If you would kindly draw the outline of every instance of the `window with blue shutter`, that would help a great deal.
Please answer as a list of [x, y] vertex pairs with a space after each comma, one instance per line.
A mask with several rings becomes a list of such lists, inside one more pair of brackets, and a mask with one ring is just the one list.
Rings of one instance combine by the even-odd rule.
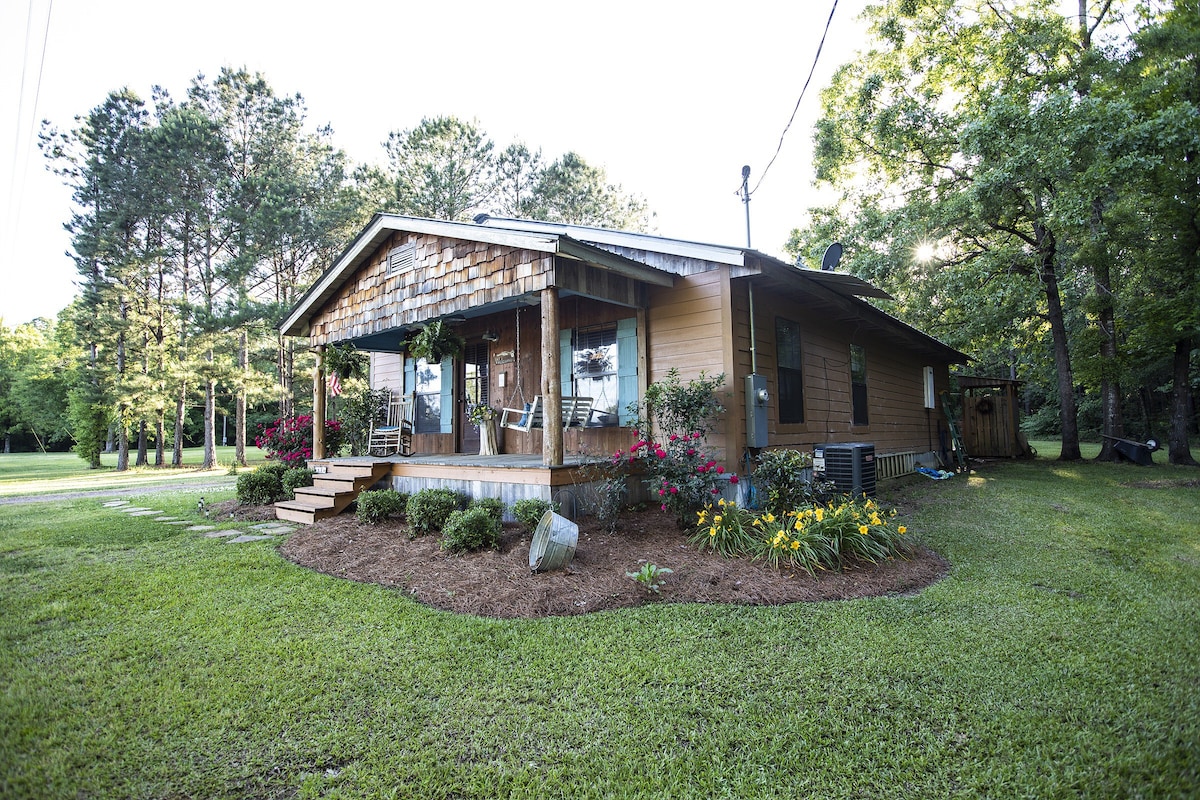
[[592, 397], [593, 412], [589, 425], [597, 428], [629, 424], [630, 419], [625, 407], [638, 400], [637, 357], [637, 332], [636, 317], [612, 323], [560, 332], [560, 348], [562, 392], [564, 396]]

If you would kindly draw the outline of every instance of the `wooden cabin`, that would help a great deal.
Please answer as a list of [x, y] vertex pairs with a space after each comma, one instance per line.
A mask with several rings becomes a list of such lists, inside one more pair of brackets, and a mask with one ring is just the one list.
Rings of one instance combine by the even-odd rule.
[[[314, 348], [349, 342], [371, 354], [371, 385], [416, 394], [414, 452], [441, 459], [397, 460], [392, 475], [431, 482], [461, 480], [505, 482], [496, 468], [510, 464], [544, 473], [523, 496], [547, 496], [567, 479], [553, 476], [577, 453], [606, 454], [628, 448], [634, 439], [627, 407], [674, 367], [685, 382], [703, 373], [726, 375], [725, 412], [709, 442], [728, 472], [745, 471], [746, 456], [766, 447], [812, 448], [823, 443], [873, 442], [882, 473], [910, 471], [914, 456], [937, 450], [940, 393], [949, 388], [949, 366], [966, 362], [966, 356], [873, 307], [862, 298], [888, 298], [884, 292], [849, 274], [802, 269], [751, 249], [705, 244], [621, 231], [482, 216], [472, 224], [380, 214], [375, 217], [301, 299], [280, 326], [285, 335], [306, 337]], [[479, 433], [466, 417], [469, 402], [518, 409], [540, 397], [544, 427], [500, 432], [497, 456], [475, 477], [466, 476], [467, 454], [479, 454]], [[447, 321], [467, 343], [463, 357], [430, 364], [410, 357], [404, 344], [419, 326], [435, 320]], [[562, 397], [591, 398], [587, 420], [563, 429]], [[319, 433], [325, 404], [315, 397], [314, 424]], [[422, 483], [396, 480], [397, 488], [418, 489]]]

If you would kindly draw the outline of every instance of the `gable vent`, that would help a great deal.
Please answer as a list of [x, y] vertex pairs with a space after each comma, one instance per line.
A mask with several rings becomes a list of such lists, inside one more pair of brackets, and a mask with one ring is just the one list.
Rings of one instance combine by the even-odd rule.
[[415, 243], [409, 243], [392, 249], [388, 255], [388, 266], [387, 271], [389, 275], [394, 274], [412, 269], [415, 264], [416, 252], [416, 247]]

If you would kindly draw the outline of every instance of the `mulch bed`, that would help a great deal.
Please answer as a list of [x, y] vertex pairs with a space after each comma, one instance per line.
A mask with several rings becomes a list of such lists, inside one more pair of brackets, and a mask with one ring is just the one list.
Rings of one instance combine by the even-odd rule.
[[[908, 557], [879, 564], [862, 563], [842, 573], [820, 572], [816, 578], [801, 571], [777, 570], [749, 559], [728, 559], [690, 547], [670, 516], [656, 509], [624, 513], [618, 533], [609, 535], [590, 517], [580, 521], [576, 554], [566, 568], [554, 572], [531, 574], [528, 563], [531, 534], [518, 524], [506, 524], [499, 549], [457, 556], [443, 550], [436, 536], [410, 538], [403, 524], [365, 525], [349, 513], [297, 530], [279, 549], [292, 562], [332, 576], [393, 587], [432, 607], [458, 613], [500, 618], [527, 618], [571, 615], [657, 603], [720, 603], [767, 605], [911, 594], [930, 585], [948, 573], [948, 563], [933, 551], [918, 547]], [[626, 576], [648, 562], [672, 569], [657, 596]]]

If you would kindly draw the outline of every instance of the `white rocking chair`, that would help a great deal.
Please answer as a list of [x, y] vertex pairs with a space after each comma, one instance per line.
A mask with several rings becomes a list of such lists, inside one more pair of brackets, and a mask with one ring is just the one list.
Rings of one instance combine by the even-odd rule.
[[412, 441], [415, 400], [415, 396], [396, 393], [388, 396], [385, 417], [382, 423], [372, 425], [368, 442], [368, 454], [383, 456], [398, 454], [405, 456], [412, 455]]

